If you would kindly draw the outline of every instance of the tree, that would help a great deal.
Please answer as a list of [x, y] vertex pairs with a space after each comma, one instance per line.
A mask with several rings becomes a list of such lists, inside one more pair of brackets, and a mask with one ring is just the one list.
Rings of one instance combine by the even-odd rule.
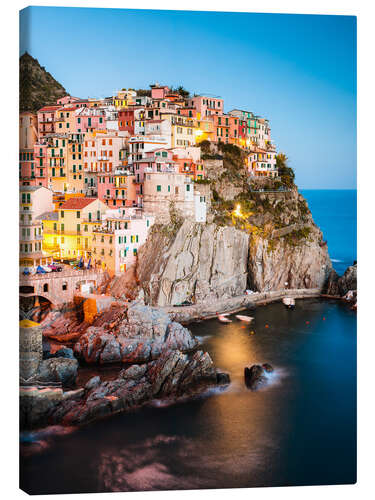
[[276, 166], [278, 170], [278, 173], [282, 181], [286, 186], [290, 187], [294, 184], [295, 174], [292, 168], [288, 166], [288, 157], [283, 153], [279, 153], [276, 157]]

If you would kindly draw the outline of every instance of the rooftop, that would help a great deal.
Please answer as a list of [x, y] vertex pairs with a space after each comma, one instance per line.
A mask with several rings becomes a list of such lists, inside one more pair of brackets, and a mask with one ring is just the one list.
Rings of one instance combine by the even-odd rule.
[[73, 210], [78, 209], [82, 209], [98, 199], [99, 198], [85, 198], [81, 197], [79, 198], [71, 198], [61, 205], [60, 209], [63, 210], [67, 210], [71, 209]]
[[58, 213], [53, 211], [49, 211], [51, 212], [45, 212], [38, 216], [36, 219], [41, 220], [58, 220]]

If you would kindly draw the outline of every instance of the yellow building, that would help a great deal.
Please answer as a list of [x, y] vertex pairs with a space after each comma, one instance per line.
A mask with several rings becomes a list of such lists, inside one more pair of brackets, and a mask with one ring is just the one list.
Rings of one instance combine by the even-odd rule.
[[61, 108], [55, 111], [55, 133], [60, 134], [69, 134], [76, 133], [76, 122], [75, 113], [76, 107], [68, 107], [64, 108]]
[[75, 197], [71, 197], [57, 209], [55, 216], [46, 214], [43, 220], [43, 249], [53, 252], [56, 257], [65, 258], [79, 258], [82, 256], [86, 259], [91, 256], [92, 236], [92, 231], [94, 227], [101, 223], [102, 217], [106, 210], [106, 205], [97, 198]]
[[56, 192], [66, 192], [68, 189], [67, 173], [68, 157], [68, 135], [64, 137], [55, 137], [51, 139], [47, 148], [48, 174], [48, 180], [49, 188]]
[[134, 105], [135, 103], [136, 92], [134, 90], [130, 89], [123, 89], [119, 91], [118, 91], [116, 96], [113, 97], [113, 105], [118, 108], [128, 107], [126, 106]]
[[201, 113], [197, 113], [195, 124], [195, 143], [199, 143], [205, 140], [211, 141], [213, 137], [214, 127], [213, 121], [201, 117]]
[[72, 139], [68, 142], [67, 157], [67, 190], [72, 193], [85, 193], [85, 179], [83, 165], [83, 143], [77, 140]]

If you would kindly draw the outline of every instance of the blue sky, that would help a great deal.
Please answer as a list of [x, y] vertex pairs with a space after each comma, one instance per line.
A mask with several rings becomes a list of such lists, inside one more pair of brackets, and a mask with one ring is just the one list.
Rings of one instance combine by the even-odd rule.
[[73, 95], [81, 97], [104, 97], [123, 87], [146, 88], [155, 81], [172, 85], [182, 84], [192, 92], [216, 95], [224, 98], [226, 112], [235, 107], [250, 110], [270, 120], [272, 135], [279, 150], [287, 154], [296, 173], [297, 183], [301, 188], [352, 189], [356, 187], [356, 17], [346, 16], [224, 13], [179, 11], [160, 11], [51, 7], [30, 7], [21, 12], [21, 54], [26, 50], [34, 57]]

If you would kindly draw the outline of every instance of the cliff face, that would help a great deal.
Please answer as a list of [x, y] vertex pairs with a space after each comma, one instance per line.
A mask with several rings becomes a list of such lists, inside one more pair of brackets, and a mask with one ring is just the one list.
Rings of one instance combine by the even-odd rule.
[[220, 227], [215, 224], [202, 224], [185, 220], [175, 235], [169, 236], [163, 232], [165, 226], [156, 226], [145, 244], [140, 251], [137, 268], [137, 276], [145, 295], [146, 302], [161, 306], [180, 303], [186, 300], [190, 300], [194, 297], [196, 301], [213, 300], [217, 298], [229, 297], [241, 294], [246, 289], [247, 277], [247, 265], [249, 246], [249, 235], [232, 227]]
[[143, 291], [146, 303], [161, 306], [178, 304], [186, 300], [200, 302], [232, 297], [243, 294], [248, 288], [254, 291], [284, 290], [286, 281], [289, 288], [322, 288], [332, 268], [326, 244], [322, 240], [322, 233], [314, 223], [306, 202], [295, 187], [288, 192], [275, 194], [257, 193], [253, 195], [249, 192], [246, 199], [239, 202], [243, 208], [240, 216], [233, 216], [236, 201], [228, 209], [228, 202], [224, 201], [225, 210], [217, 201], [210, 217], [211, 223], [203, 224], [186, 221], [179, 227], [169, 233], [166, 226], [154, 226], [146, 244], [140, 249], [136, 272], [140, 287]]
[[41, 67], [37, 59], [25, 52], [20, 58], [19, 65], [19, 84], [20, 112], [27, 111], [36, 111], [46, 105], [56, 104], [57, 99], [68, 94], [63, 86], [53, 78], [51, 74], [46, 71], [44, 67]]

